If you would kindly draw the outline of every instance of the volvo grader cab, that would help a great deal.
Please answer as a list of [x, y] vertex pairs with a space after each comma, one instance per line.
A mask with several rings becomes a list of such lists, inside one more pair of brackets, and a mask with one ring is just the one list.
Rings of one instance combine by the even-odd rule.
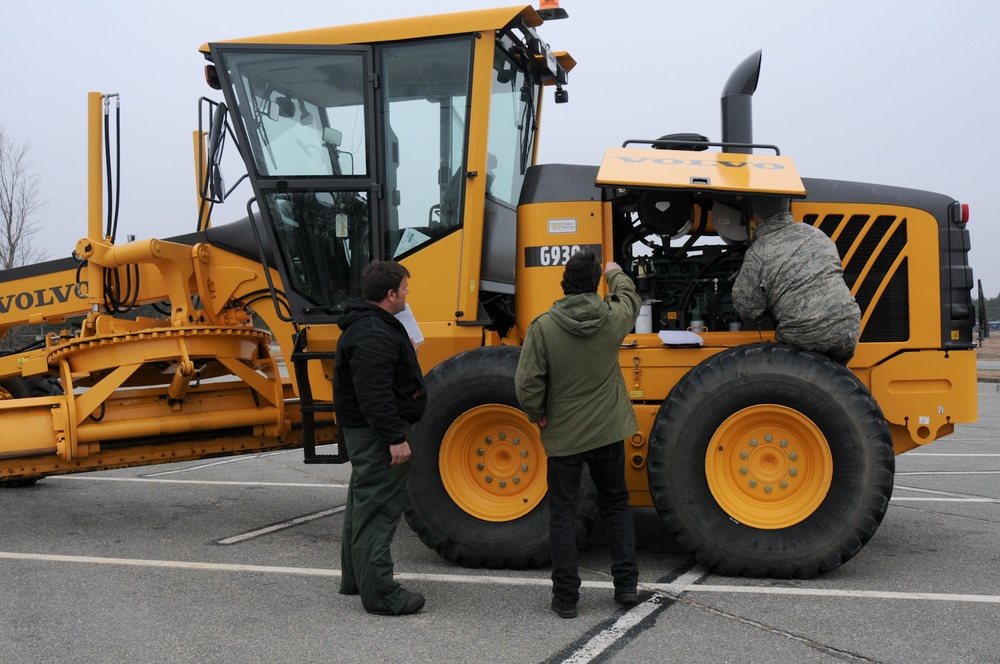
[[[523, 568], [547, 563], [546, 459], [537, 429], [520, 409], [513, 387], [520, 345], [530, 321], [562, 295], [559, 284], [567, 258], [585, 246], [625, 267], [644, 297], [640, 321], [620, 349], [620, 364], [641, 427], [625, 444], [632, 504], [654, 508], [677, 541], [701, 562], [724, 574], [810, 577], [833, 568], [855, 555], [874, 533], [889, 504], [896, 455], [941, 438], [977, 416], [967, 210], [950, 196], [901, 188], [803, 177], [777, 146], [754, 143], [749, 118], [761, 60], [756, 52], [737, 67], [723, 88], [721, 141], [687, 133], [635, 138], [622, 129], [622, 141], [586, 165], [537, 164], [543, 102], [565, 102], [573, 58], [550, 47], [539, 32], [565, 11], [518, 6], [212, 42], [203, 45], [208, 84], [194, 141], [200, 193], [190, 233], [119, 243], [110, 195], [104, 200], [108, 97], [91, 94], [88, 228], [71, 257], [0, 273], [0, 329], [10, 337], [27, 326], [44, 330], [40, 340], [10, 348], [0, 359], [0, 481], [11, 486], [58, 474], [302, 446], [306, 463], [346, 462], [336, 443], [331, 381], [341, 312], [359, 292], [361, 270], [372, 260], [397, 259], [412, 273], [410, 301], [424, 339], [418, 354], [430, 389], [428, 412], [412, 431], [407, 521], [427, 546], [460, 565]], [[818, 355], [775, 342], [771, 324], [743, 325], [733, 308], [730, 289], [746, 249], [747, 200], [760, 196], [789, 197], [796, 220], [818, 226], [835, 242], [844, 262], [844, 278], [862, 310], [861, 343], [847, 368]], [[577, 524], [582, 536], [593, 523], [597, 506], [585, 495]], [[245, 173], [223, 173], [224, 153], [241, 157]], [[248, 201], [226, 185], [245, 178], [252, 190]], [[242, 221], [212, 224], [223, 205]], [[139, 305], [152, 305], [159, 315], [128, 315]]]

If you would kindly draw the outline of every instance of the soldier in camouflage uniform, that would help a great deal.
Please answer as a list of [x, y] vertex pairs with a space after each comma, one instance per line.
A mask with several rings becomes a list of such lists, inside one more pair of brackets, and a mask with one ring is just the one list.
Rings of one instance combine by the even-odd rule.
[[809, 224], [795, 222], [789, 210], [788, 198], [758, 198], [753, 201], [753, 221], [757, 224], [751, 235], [751, 244], [734, 284], [732, 293], [735, 310], [745, 322], [756, 323], [768, 312], [776, 324], [776, 341], [825, 354], [835, 361], [845, 364], [853, 357], [860, 329], [860, 311], [843, 278], [842, 262], [835, 245], [821, 230]]

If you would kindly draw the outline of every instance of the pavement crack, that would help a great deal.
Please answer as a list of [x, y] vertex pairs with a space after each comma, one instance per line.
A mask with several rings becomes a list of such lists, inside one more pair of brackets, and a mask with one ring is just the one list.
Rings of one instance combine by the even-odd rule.
[[685, 596], [658, 591], [661, 595], [677, 603], [686, 605], [722, 618], [752, 627], [756, 629], [800, 643], [812, 649], [845, 661], [860, 662], [866, 662], [878, 664], [879, 660], [872, 659], [859, 654], [844, 650], [828, 644], [821, 643], [810, 638], [772, 626], [757, 620], [725, 611]]

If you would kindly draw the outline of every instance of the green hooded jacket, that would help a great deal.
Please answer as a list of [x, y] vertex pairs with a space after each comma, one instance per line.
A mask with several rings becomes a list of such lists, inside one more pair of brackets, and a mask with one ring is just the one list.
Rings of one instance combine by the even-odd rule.
[[516, 393], [523, 409], [533, 423], [546, 416], [547, 425], [540, 430], [542, 442], [548, 456], [559, 457], [585, 452], [631, 436], [639, 429], [618, 360], [620, 344], [634, 327], [642, 302], [632, 281], [624, 272], [615, 270], [606, 275], [610, 294], [605, 301], [596, 293], [575, 294], [558, 299], [550, 309], [532, 322], [526, 334], [515, 377]]

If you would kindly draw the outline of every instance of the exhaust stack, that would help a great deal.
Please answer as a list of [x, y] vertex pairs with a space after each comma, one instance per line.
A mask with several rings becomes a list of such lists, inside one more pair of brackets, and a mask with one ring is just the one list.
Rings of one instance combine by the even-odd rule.
[[[721, 99], [722, 113], [722, 141], [736, 143], [753, 143], [752, 114], [752, 98], [757, 86], [759, 75], [762, 51], [758, 50], [742, 61], [732, 72], [724, 87]], [[728, 147], [723, 149], [727, 152], [749, 154], [754, 151], [750, 147]]]

